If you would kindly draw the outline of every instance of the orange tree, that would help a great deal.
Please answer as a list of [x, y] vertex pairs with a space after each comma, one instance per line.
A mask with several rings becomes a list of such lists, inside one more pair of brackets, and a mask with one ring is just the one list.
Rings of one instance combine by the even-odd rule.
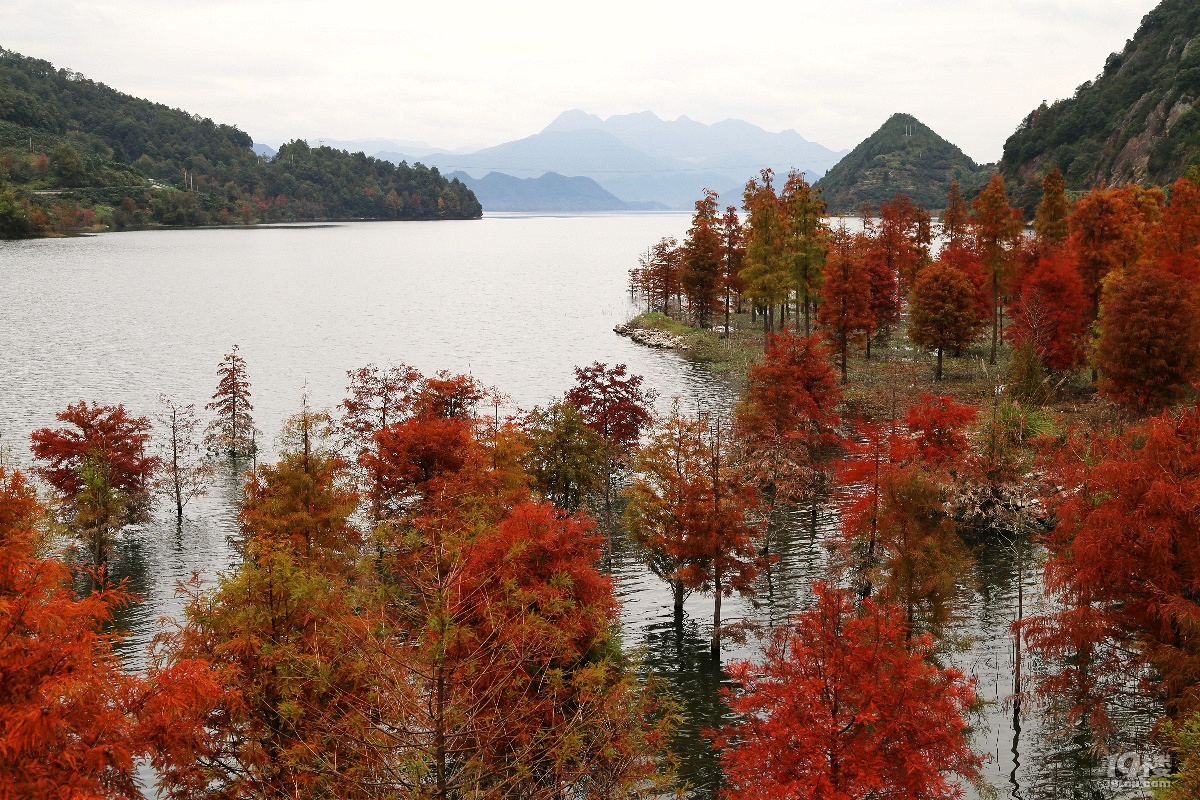
[[1196, 287], [1184, 279], [1155, 265], [1148, 264], [1112, 277], [1106, 284], [1098, 325], [1099, 338], [1095, 352], [1100, 392], [1115, 401], [1139, 411], [1155, 411], [1179, 399], [1200, 371], [1200, 304]]
[[731, 678], [743, 688], [726, 693], [731, 708], [740, 718], [717, 733], [726, 783], [721, 796], [731, 798], [748, 796], [800, 800], [854, 800], [865, 797], [961, 798], [959, 779], [978, 781], [982, 759], [970, 749], [967, 716], [975, 699], [974, 683], [956, 670], [938, 668], [933, 661], [933, 641], [927, 636], [909, 639], [901, 616], [894, 608], [867, 600], [857, 605], [851, 592], [817, 585], [815, 607], [798, 615], [791, 624], [777, 628], [768, 641], [762, 663], [743, 662], [730, 667]]
[[1107, 721], [1106, 702], [1131, 691], [1130, 677], [1141, 679], [1137, 691], [1148, 692], [1164, 702], [1167, 713], [1177, 720], [1200, 708], [1200, 602], [1200, 481], [1200, 409], [1193, 406], [1154, 417], [1115, 437], [1074, 438], [1052, 463], [1053, 481], [1063, 488], [1051, 500], [1056, 526], [1045, 539], [1049, 554], [1043, 582], [1057, 610], [1024, 620], [1023, 632], [1030, 647], [1041, 654], [1050, 668], [1037, 682], [1043, 695], [1075, 716], [1104, 729]]
[[834, 233], [830, 259], [825, 263], [824, 286], [824, 298], [818, 310], [818, 322], [822, 328], [822, 333], [831, 341], [839, 355], [842, 385], [847, 382], [847, 366], [849, 345], [867, 338], [877, 324], [872, 309], [872, 277], [866, 253], [865, 237], [850, 234], [842, 227]]
[[113, 611], [133, 599], [122, 587], [104, 586], [80, 600], [70, 591], [71, 571], [62, 561], [37, 555], [43, 538], [37, 527], [44, 512], [22, 475], [0, 467], [0, 798], [64, 797], [92, 799], [143, 798], [136, 767], [141, 759], [160, 767], [172, 759], [187, 759], [204, 736], [202, 725], [206, 706], [222, 689], [202, 664], [186, 660], [143, 677], [127, 673], [113, 649], [119, 638], [112, 630]]
[[975, 306], [975, 289], [969, 278], [961, 271], [944, 261], [939, 260], [920, 271], [912, 290], [910, 300], [911, 323], [908, 334], [913, 343], [936, 351], [935, 380], [941, 380], [943, 352], [946, 348], [963, 349], [977, 334], [981, 325]]

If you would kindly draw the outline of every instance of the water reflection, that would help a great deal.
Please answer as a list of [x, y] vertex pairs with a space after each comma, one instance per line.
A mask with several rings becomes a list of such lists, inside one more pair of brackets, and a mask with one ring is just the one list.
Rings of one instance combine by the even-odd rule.
[[[597, 361], [624, 363], [658, 392], [663, 410], [678, 395], [688, 410], [729, 408], [737, 392], [727, 378], [669, 353], [638, 347], [610, 330], [633, 314], [625, 276], [649, 242], [685, 233], [687, 214], [556, 217], [507, 216], [466, 223], [371, 223], [301, 230], [138, 232], [78, 239], [0, 242], [0, 432], [19, 462], [27, 461], [26, 436], [37, 427], [54, 424], [54, 413], [81, 398], [124, 404], [135, 414], [152, 414], [163, 391], [202, 405], [213, 391], [215, 365], [234, 342], [240, 343], [252, 379], [257, 427], [265, 432], [262, 459], [272, 459], [273, 435], [296, 409], [305, 384], [314, 407], [333, 406], [343, 397], [347, 368], [404, 361], [426, 371], [468, 372], [527, 408], [561, 395], [573, 381], [572, 367]], [[985, 705], [975, 743], [988, 756], [987, 779], [1013, 798], [1094, 797], [1102, 788], [1092, 740], [1084, 734], [1050, 737], [1063, 726], [1034, 704], [1013, 715], [1014, 648], [1008, 630], [1022, 601], [1028, 614], [1038, 610], [1040, 557], [1028, 536], [979, 535], [951, 630], [967, 647], [946, 657], [976, 680]], [[683, 774], [699, 797], [711, 797], [720, 783], [720, 772], [702, 731], [721, 725], [728, 712], [718, 696], [724, 673], [707, 658], [711, 598], [689, 597], [681, 625], [676, 625], [667, 592], [617, 532], [610, 553], [627, 643], [645, 649], [648, 667], [664, 677], [679, 696], [685, 717], [678, 744]], [[190, 502], [182, 523], [167, 513], [120, 536], [111, 569], [144, 598], [118, 616], [130, 635], [122, 650], [131, 668], [141, 668], [161, 617], [179, 618], [183, 607], [175, 586], [198, 573], [207, 582], [236, 562], [237, 511], [246, 464], [225, 464], [210, 494]], [[811, 601], [811, 582], [828, 573], [838, 520], [828, 501], [819, 500], [779, 515], [771, 528], [771, 550], [779, 559], [757, 581], [758, 604], [736, 597], [725, 602], [726, 621], [778, 626]], [[1126, 742], [1143, 741], [1152, 712], [1130, 707], [1117, 721]], [[724, 643], [725, 662], [754, 656], [758, 645], [729, 638]]]

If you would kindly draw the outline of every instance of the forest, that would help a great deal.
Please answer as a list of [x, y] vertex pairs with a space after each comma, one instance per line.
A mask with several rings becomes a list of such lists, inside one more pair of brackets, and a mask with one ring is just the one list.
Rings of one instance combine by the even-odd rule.
[[299, 139], [284, 145], [272, 160], [254, 153], [250, 136], [235, 127], [127, 95], [70, 70], [54, 68], [53, 64], [0, 49], [0, 238], [18, 238], [55, 233], [164, 225], [184, 226], [341, 219], [470, 219], [480, 217], [482, 208], [470, 190], [457, 180], [448, 181], [434, 168], [388, 162], [323, 146], [312, 148]]
[[[1027, 553], [1047, 595], [1012, 619], [1012, 714], [1034, 705], [1056, 712], [1066, 736], [1113, 733], [1115, 705], [1141, 703], [1156, 717], [1155, 742], [1171, 755], [1161, 789], [1169, 800], [1195, 797], [1200, 786], [1200, 408], [1200, 171], [1164, 190], [1103, 185], [1071, 201], [1061, 171], [1047, 173], [1031, 228], [997, 174], [969, 205], [954, 185], [940, 219], [902, 195], [857, 220], [833, 218], [802, 174], [755, 176], [735, 207], [706, 192], [682, 241], [659, 240], [630, 271], [630, 291], [647, 312], [634, 321], [750, 353], [734, 407], [700, 412], [659, 400], [623, 365], [581, 364], [559, 398], [530, 410], [507, 410], [502, 392], [467, 375], [425, 374], [402, 363], [353, 367], [337, 408], [299, 407], [281, 434], [277, 461], [260, 464], [251, 370], [236, 344], [217, 366], [211, 399], [164, 397], [153, 417], [95, 399], [72, 403], [30, 438], [31, 469], [0, 456], [0, 782], [14, 796], [140, 797], [138, 765], [149, 765], [166, 797], [510, 798], [659, 797], [682, 791], [674, 749], [683, 711], [665, 681], [623, 645], [606, 550], [619, 529], [669, 592], [677, 621], [689, 596], [711, 608], [709, 658], [726, 672], [726, 722], [705, 732], [723, 771], [722, 798], [961, 797], [968, 786], [984, 795], [985, 749], [972, 737], [980, 703], [976, 681], [952, 664], [960, 644], [951, 633], [956, 593], [978, 546], [991, 540]], [[244, 475], [235, 568], [215, 582], [180, 586], [187, 610], [156, 639], [146, 671], [125, 671], [116, 614], [137, 599], [107, 568], [121, 530], [153, 513], [181, 516], [221, 469]], [[776, 625], [752, 629], [723, 617], [723, 600], [747, 595], [780, 559], [775, 520], [820, 498], [837, 509], [838, 537], [808, 606]], [[721, 665], [724, 638], [756, 640], [754, 656]]]

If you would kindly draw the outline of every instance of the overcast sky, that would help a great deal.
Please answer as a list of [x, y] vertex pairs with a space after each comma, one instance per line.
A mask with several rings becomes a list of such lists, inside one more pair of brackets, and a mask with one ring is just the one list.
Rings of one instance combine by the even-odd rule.
[[292, 138], [424, 140], [440, 148], [496, 144], [535, 133], [566, 109], [579, 108], [601, 116], [648, 110], [670, 120], [682, 114], [706, 123], [737, 117], [774, 131], [788, 128], [834, 149], [853, 147], [895, 112], [910, 112], [979, 161], [995, 161], [1018, 122], [1041, 101], [1064, 97], [1100, 71], [1108, 54], [1121, 48], [1157, 0], [904, 0], [661, 2], [655, 0], [438, 2], [255, 2], [251, 0], [4, 0], [0, 5], [0, 46], [74, 69], [117, 89], [239, 126], [257, 140], [274, 144]]

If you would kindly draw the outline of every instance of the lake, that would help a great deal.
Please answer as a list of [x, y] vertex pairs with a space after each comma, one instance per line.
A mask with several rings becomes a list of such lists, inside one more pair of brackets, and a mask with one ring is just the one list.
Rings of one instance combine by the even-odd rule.
[[[299, 409], [304, 392], [314, 407], [334, 407], [344, 396], [347, 370], [370, 364], [407, 363], [425, 372], [469, 373], [506, 394], [513, 409], [547, 403], [572, 386], [575, 365], [625, 363], [659, 393], [662, 406], [678, 395], [688, 408], [726, 408], [737, 393], [726, 378], [668, 352], [649, 350], [614, 334], [611, 328], [635, 314], [625, 278], [647, 246], [664, 236], [684, 237], [689, 216], [665, 213], [572, 216], [490, 215], [479, 221], [355, 223], [333, 225], [131, 232], [79, 238], [0, 243], [0, 444], [18, 464], [29, 465], [28, 435], [74, 400], [122, 403], [134, 414], [153, 415], [162, 392], [203, 407], [215, 387], [217, 362], [237, 342], [252, 380], [255, 422], [264, 433], [260, 458], [270, 459], [282, 421]], [[969, 646], [948, 659], [976, 678], [987, 705], [977, 722], [976, 747], [988, 757], [987, 778], [1002, 794], [1025, 798], [1072, 796], [1097, 769], [1084, 740], [1046, 742], [1044, 734], [1053, 725], [1032, 709], [1017, 728], [1003, 699], [1012, 691], [1012, 642], [1006, 630], [1016, 613], [1016, 551], [995, 545], [980, 547], [973, 574], [963, 576], [963, 600], [954, 630]], [[686, 714], [679, 749], [696, 797], [709, 797], [720, 775], [700, 732], [722, 721], [721, 672], [708, 658], [709, 599], [691, 597], [682, 629], [673, 624], [669, 594], [618, 535], [610, 558], [621, 601], [624, 637], [679, 694]], [[123, 618], [131, 633], [123, 652], [135, 669], [163, 617], [180, 613], [174, 586], [195, 572], [208, 579], [235, 562], [225, 538], [235, 531], [240, 477], [226, 469], [209, 495], [192, 502], [181, 526], [167, 513], [121, 537], [114, 567], [145, 600]], [[759, 582], [760, 608], [738, 599], [725, 602], [725, 616], [779, 623], [808, 600], [811, 580], [821, 576], [837, 526], [832, 511], [818, 505], [782, 519], [775, 546], [782, 559]], [[1038, 590], [1028, 551], [1024, 581], [1027, 605]], [[755, 647], [726, 643], [726, 661], [751, 656]]]

